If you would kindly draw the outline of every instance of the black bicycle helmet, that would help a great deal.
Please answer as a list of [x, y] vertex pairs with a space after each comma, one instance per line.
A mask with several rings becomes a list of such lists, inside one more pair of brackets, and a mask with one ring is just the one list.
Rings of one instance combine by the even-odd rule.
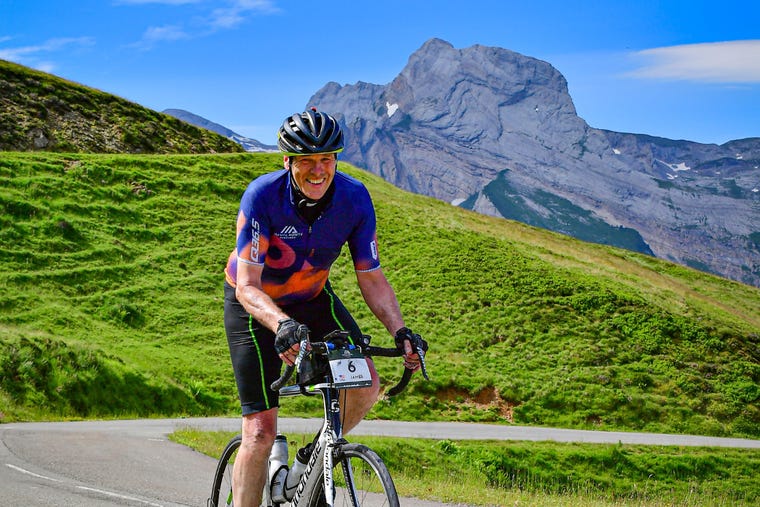
[[294, 114], [284, 121], [278, 132], [278, 148], [287, 155], [294, 156], [327, 153], [337, 153], [343, 150], [343, 135], [340, 126], [334, 117], [321, 112], [317, 112], [315, 107], [310, 110]]

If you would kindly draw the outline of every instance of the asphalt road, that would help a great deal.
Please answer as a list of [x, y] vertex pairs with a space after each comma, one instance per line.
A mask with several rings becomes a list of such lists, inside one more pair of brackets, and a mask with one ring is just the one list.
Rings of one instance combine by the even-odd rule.
[[[239, 419], [205, 418], [201, 419], [176, 419], [72, 422], [66, 423], [24, 423], [0, 425], [0, 505], [7, 506], [205, 506], [215, 466], [215, 460], [168, 440], [166, 436], [177, 428], [188, 427], [210, 430], [239, 430]], [[445, 439], [484, 439], [639, 444], [760, 448], [760, 440], [614, 432], [588, 431], [460, 423], [433, 423], [378, 421], [363, 421], [352, 434], [353, 439], [362, 434]], [[280, 431], [287, 433], [316, 432], [321, 420], [312, 419], [280, 419]], [[404, 507], [441, 507], [438, 503], [405, 500]]]

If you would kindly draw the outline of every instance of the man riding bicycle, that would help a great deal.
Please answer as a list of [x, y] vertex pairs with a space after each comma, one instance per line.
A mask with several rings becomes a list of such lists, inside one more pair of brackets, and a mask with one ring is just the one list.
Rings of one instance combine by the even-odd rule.
[[[237, 219], [236, 247], [230, 255], [226, 268], [224, 323], [242, 410], [242, 443], [234, 464], [233, 493], [235, 507], [258, 506], [266, 480], [268, 458], [277, 429], [278, 393], [269, 387], [279, 376], [282, 362], [292, 365], [298, 353], [300, 338], [306, 328], [317, 339], [336, 329], [348, 330], [355, 341], [362, 337], [359, 327], [335, 293], [328, 280], [329, 270], [344, 244], [348, 244], [361, 293], [370, 310], [394, 337], [397, 346], [403, 347], [405, 367], [419, 369], [419, 360], [410, 343], [415, 336], [405, 325], [395, 294], [380, 266], [377, 244], [375, 212], [369, 193], [362, 183], [336, 169], [338, 153], [343, 150], [343, 132], [334, 117], [313, 109], [287, 117], [278, 132], [278, 146], [283, 153], [284, 168], [257, 178], [249, 184], [242, 197]], [[379, 393], [379, 380], [372, 361], [368, 358], [373, 382], [371, 387], [348, 390], [341, 401], [344, 433], [356, 426], [374, 405]]]

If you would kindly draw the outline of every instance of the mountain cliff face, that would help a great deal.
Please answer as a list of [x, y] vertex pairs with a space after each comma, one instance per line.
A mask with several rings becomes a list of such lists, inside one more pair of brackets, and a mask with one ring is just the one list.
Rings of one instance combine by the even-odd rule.
[[307, 103], [334, 114], [347, 126], [347, 146], [341, 158], [380, 175], [397, 186], [487, 214], [514, 219], [591, 241], [648, 253], [760, 287], [760, 138], [731, 141], [721, 146], [594, 129], [577, 115], [563, 76], [548, 63], [499, 48], [476, 46], [460, 50], [441, 40], [431, 39], [413, 54], [400, 74], [389, 85], [328, 83]]

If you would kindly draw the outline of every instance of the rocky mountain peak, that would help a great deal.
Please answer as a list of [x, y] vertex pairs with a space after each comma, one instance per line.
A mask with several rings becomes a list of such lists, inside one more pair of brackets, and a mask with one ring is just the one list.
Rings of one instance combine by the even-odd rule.
[[529, 101], [530, 97], [539, 92], [550, 95], [557, 100], [557, 105], [562, 109], [575, 115], [575, 109], [569, 94], [566, 80], [556, 69], [546, 62], [532, 58], [504, 49], [478, 45], [463, 49], [455, 49], [450, 43], [437, 39], [431, 39], [410, 57], [407, 65], [389, 87], [394, 91], [399, 91], [405, 88], [413, 91], [412, 98], [420, 99], [444, 96], [452, 90], [451, 84], [467, 82], [467, 87], [459, 86], [470, 90], [475, 87], [504, 98], [513, 104]]
[[397, 103], [398, 110], [418, 120], [448, 140], [465, 144], [468, 149], [476, 148], [496, 152], [508, 151], [509, 144], [524, 142], [526, 135], [538, 140], [551, 136], [557, 131], [584, 130], [587, 125], [578, 118], [564, 77], [548, 63], [504, 49], [477, 45], [459, 50], [439, 39], [430, 40], [411, 56], [407, 65], [388, 87], [385, 98], [390, 107]]
[[760, 139], [738, 140], [719, 146], [608, 131], [589, 127], [576, 113], [565, 78], [549, 63], [504, 49], [477, 45], [459, 50], [441, 39], [431, 39], [412, 55], [400, 73], [387, 85], [360, 83], [352, 85], [326, 84], [307, 103], [337, 116], [347, 127], [347, 144], [343, 159], [376, 173], [400, 187], [485, 213], [514, 219], [584, 239], [640, 251], [760, 286]]

